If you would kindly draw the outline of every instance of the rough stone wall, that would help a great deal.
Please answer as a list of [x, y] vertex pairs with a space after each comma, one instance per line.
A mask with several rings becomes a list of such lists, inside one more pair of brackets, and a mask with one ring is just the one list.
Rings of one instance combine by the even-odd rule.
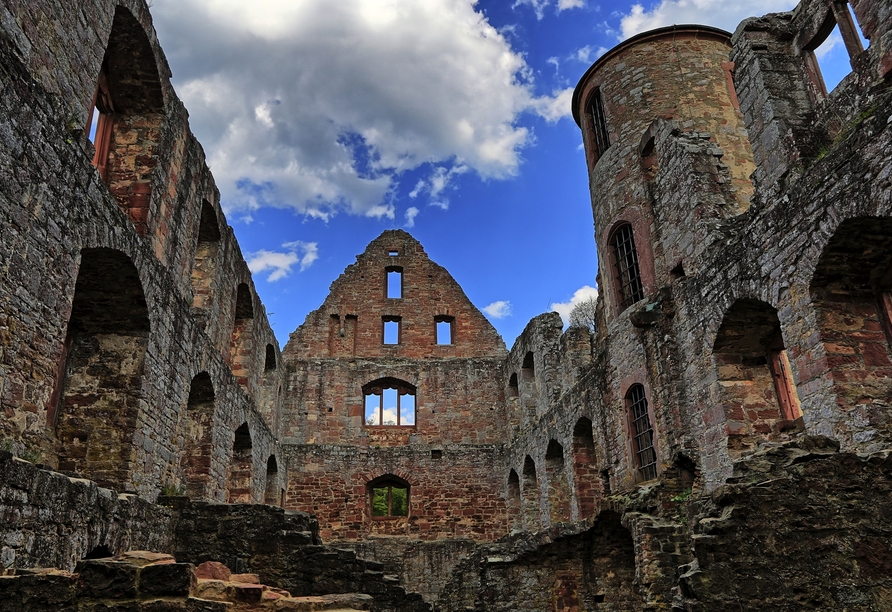
[[[444, 268], [432, 263], [419, 243], [404, 231], [391, 229], [372, 242], [334, 283], [322, 307], [308, 315], [306, 322], [293, 333], [284, 353], [289, 373], [281, 425], [290, 468], [285, 507], [312, 512], [322, 520], [324, 539], [355, 540], [371, 535], [395, 535], [424, 540], [456, 536], [491, 540], [506, 534], [505, 505], [498, 472], [492, 469], [502, 461], [498, 446], [504, 439], [507, 423], [502, 366], [505, 350], [503, 341]], [[369, 383], [397, 380], [414, 394], [414, 420], [407, 426], [370, 425], [366, 421], [365, 404]], [[409, 511], [406, 517], [372, 518], [369, 483], [379, 477], [397, 477], [409, 485]], [[400, 270], [400, 297], [388, 297], [388, 273]], [[384, 321], [398, 321], [399, 334], [393, 343], [385, 344]], [[437, 321], [451, 321], [452, 337], [437, 339]]]
[[682, 568], [680, 595], [686, 610], [738, 609], [743, 610], [823, 610], [878, 611], [892, 609], [892, 582], [889, 577], [890, 501], [892, 466], [888, 451], [865, 456], [838, 452], [838, 445], [825, 438], [802, 437], [795, 443], [766, 449], [735, 465], [734, 476], [699, 505], [692, 508], [694, 516], [693, 538], [696, 562]]
[[[266, 393], [262, 415], [256, 399], [268, 388], [278, 390], [284, 370], [265, 371], [265, 347], [277, 345], [231, 230], [224, 223], [217, 192], [200, 147], [189, 131], [186, 112], [169, 86], [169, 71], [157, 41], [146, 4], [135, 0], [113, 4], [97, 1], [71, 7], [51, 2], [4, 2], [0, 31], [2, 106], [0, 110], [0, 209], [3, 216], [0, 261], [6, 280], [0, 293], [2, 340], [0, 398], [5, 417], [0, 424], [0, 436], [14, 451], [98, 479], [103, 485], [153, 498], [164, 485], [182, 486], [188, 443], [186, 409], [192, 379], [204, 372], [212, 381], [214, 402], [206, 497], [224, 499], [235, 428], [247, 422], [252, 432], [253, 500], [262, 500], [268, 457], [276, 452], [275, 401]], [[110, 139], [109, 167], [104, 181], [91, 163], [95, 150], [84, 131], [102, 63], [106, 63], [122, 111]], [[241, 283], [248, 285], [253, 306], [251, 354], [242, 356], [238, 382], [233, 378], [228, 362], [235, 316], [236, 288]], [[205, 283], [194, 300], [192, 274], [202, 225], [216, 229], [212, 300]], [[145, 311], [148, 321], [134, 334], [111, 319], [87, 320], [77, 312], [94, 312], [114, 302]], [[91, 256], [99, 251], [110, 253], [133, 269], [130, 298], [116, 290], [117, 271]], [[145, 357], [125, 372], [116, 356], [136, 341]], [[114, 444], [107, 444], [102, 422], [118, 422]], [[164, 111], [151, 119], [139, 101], [150, 101]], [[92, 263], [87, 286], [78, 289], [85, 263]], [[127, 69], [140, 76], [126, 83], [118, 77]], [[127, 397], [108, 404], [112, 387]], [[124, 165], [140, 175], [127, 183]], [[112, 368], [86, 367], [95, 358]], [[196, 256], [207, 269], [207, 249]]]
[[[370, 243], [354, 264], [332, 283], [330, 293], [321, 307], [308, 315], [307, 320], [292, 335], [286, 348], [286, 355], [293, 358], [317, 358], [347, 356], [394, 358], [461, 358], [501, 356], [505, 351], [504, 343], [492, 326], [470, 302], [460, 287], [446, 270], [431, 261], [419, 243], [403, 230], [389, 230]], [[401, 321], [399, 342], [393, 346], [382, 343], [382, 317], [399, 317]], [[438, 316], [454, 318], [451, 344], [437, 344], [435, 320]], [[387, 297], [387, 270], [397, 270], [402, 272], [401, 293], [400, 297]], [[346, 327], [347, 318], [353, 318], [355, 327]]]
[[134, 495], [118, 494], [111, 490], [98, 487], [91, 481], [69, 477], [37, 466], [12, 456], [9, 452], [0, 451], [0, 521], [2, 537], [0, 541], [0, 567], [32, 568], [52, 567], [73, 571], [78, 562], [96, 549], [104, 548], [112, 552], [140, 549], [168, 551], [173, 547], [172, 535], [173, 513], [168, 509], [147, 502]]
[[606, 512], [586, 530], [566, 533], [541, 534], [535, 538], [527, 536], [500, 544], [481, 548], [462, 562], [441, 594], [436, 606], [437, 610], [515, 611], [534, 612], [546, 610], [558, 612], [575, 612], [583, 610], [602, 610], [633, 611], [644, 609], [645, 602], [637, 590], [635, 550], [632, 537], [619, 523], [619, 514]]
[[[285, 507], [311, 513], [320, 518], [322, 538], [326, 541], [355, 540], [377, 535], [401, 536], [418, 540], [453, 538], [472, 538], [479, 541], [495, 540], [507, 533], [506, 507], [501, 474], [493, 468], [503, 461], [501, 449], [496, 445], [447, 446], [432, 453], [430, 447], [419, 445], [379, 449], [353, 446], [302, 445], [285, 447], [290, 469]], [[372, 518], [368, 482], [387, 474], [402, 478], [409, 486], [408, 516]]]

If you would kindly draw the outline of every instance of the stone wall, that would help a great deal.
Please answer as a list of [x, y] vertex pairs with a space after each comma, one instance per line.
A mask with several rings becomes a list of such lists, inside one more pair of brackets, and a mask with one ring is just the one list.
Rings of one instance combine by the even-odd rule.
[[[0, 400], [5, 416], [0, 422], [0, 441], [16, 452], [115, 489], [153, 499], [163, 487], [187, 487], [202, 498], [226, 500], [235, 429], [246, 423], [251, 435], [251, 500], [265, 497], [267, 460], [277, 452], [278, 393], [284, 372], [274, 337], [231, 229], [226, 225], [202, 149], [189, 130], [186, 111], [175, 96], [146, 4], [137, 0], [112, 3], [82, 2], [76, 11], [53, 2], [5, 2], [0, 9], [0, 88], [0, 209], [2, 216], [0, 265], [7, 277], [0, 294], [0, 365]], [[212, 416], [203, 424], [202, 459], [193, 461], [195, 422], [187, 409], [195, 380], [208, 382], [203, 405]], [[99, 114], [108, 138], [91, 142], [85, 129], [99, 81], [108, 85], [113, 114]], [[248, 309], [236, 309], [238, 287], [247, 291]], [[274, 368], [265, 367], [271, 350]]]
[[99, 487], [91, 481], [69, 477], [37, 466], [12, 456], [9, 452], [0, 451], [0, 562], [1, 568], [34, 568], [51, 567], [73, 571], [79, 561], [98, 550], [104, 550], [112, 554], [134, 549], [170, 551], [173, 545], [172, 530], [174, 515], [169, 509], [152, 504], [132, 494], [121, 494]]

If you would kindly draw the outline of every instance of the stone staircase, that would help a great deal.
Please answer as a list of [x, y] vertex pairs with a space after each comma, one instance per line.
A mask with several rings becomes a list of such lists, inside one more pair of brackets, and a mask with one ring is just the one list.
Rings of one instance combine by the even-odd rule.
[[258, 576], [250, 574], [233, 574], [223, 564], [211, 562], [196, 567], [187, 563], [179, 563], [170, 555], [140, 551], [132, 551], [114, 558], [86, 560], [79, 563], [75, 573], [54, 569], [35, 569], [17, 570], [12, 575], [0, 576], [0, 612], [73, 612], [77, 611], [130, 612], [138, 611], [153, 612], [363, 612], [373, 609], [374, 599], [369, 595], [357, 593], [293, 597], [285, 590], [261, 584]]

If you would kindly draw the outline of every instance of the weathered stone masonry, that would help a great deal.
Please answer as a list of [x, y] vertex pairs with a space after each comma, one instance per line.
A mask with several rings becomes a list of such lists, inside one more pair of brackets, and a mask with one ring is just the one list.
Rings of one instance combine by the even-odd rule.
[[[407, 232], [387, 231], [371, 242], [279, 352], [206, 165], [175, 94], [144, 3], [132, 0], [65, 3], [5, 1], [0, 8], [0, 274], [0, 441], [22, 459], [0, 451], [0, 564], [21, 574], [1, 577], [0, 590], [24, 609], [95, 609], [90, 575], [177, 575], [168, 609], [203, 610], [190, 564], [218, 560], [271, 586], [242, 589], [257, 596], [282, 587], [299, 596], [360, 592], [337, 601], [378, 610], [818, 610], [892, 610], [889, 501], [892, 386], [892, 2], [805, 0], [794, 11], [746, 20], [733, 35], [707, 26], [677, 26], [640, 34], [603, 55], [579, 81], [572, 106], [585, 146], [600, 267], [596, 330], [564, 327], [555, 312], [534, 318], [510, 350], [449, 274]], [[814, 51], [838, 25], [854, 70], [828, 94]], [[176, 569], [132, 569], [133, 561], [83, 560], [141, 547], [176, 555]], [[154, 604], [161, 582], [135, 579], [111, 610]], [[20, 572], [40, 565], [80, 571], [79, 576]]]

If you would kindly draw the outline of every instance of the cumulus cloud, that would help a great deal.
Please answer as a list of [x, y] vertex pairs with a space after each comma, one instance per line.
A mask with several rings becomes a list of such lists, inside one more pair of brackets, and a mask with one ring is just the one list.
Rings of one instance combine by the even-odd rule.
[[565, 302], [552, 303], [551, 310], [560, 314], [565, 325], [570, 324], [570, 313], [577, 304], [587, 300], [596, 300], [598, 293], [597, 288], [586, 285], [576, 290], [570, 300]]
[[621, 39], [625, 39], [643, 31], [675, 24], [705, 24], [733, 31], [743, 19], [772, 12], [789, 11], [797, 4], [797, 0], [751, 0], [747, 2], [729, 2], [725, 0], [662, 0], [650, 10], [645, 10], [641, 4], [633, 5], [630, 12], [621, 19]]
[[313, 242], [294, 241], [296, 242], [286, 242], [281, 246], [288, 251], [282, 252], [263, 250], [250, 254], [247, 259], [248, 268], [254, 275], [269, 271], [270, 273], [266, 280], [270, 282], [275, 282], [289, 275], [294, 265], [298, 264], [301, 272], [305, 270], [318, 259], [318, 244]]
[[494, 319], [501, 319], [511, 315], [511, 306], [509, 301], [499, 300], [488, 305], [481, 310]]
[[414, 227], [415, 223], [415, 218], [420, 212], [418, 208], [413, 206], [408, 208], [405, 212], [405, 227], [410, 228]]
[[543, 19], [546, 8], [552, 4], [556, 5], [556, 11], [560, 12], [564, 10], [575, 8], [580, 8], [585, 6], [585, 0], [558, 0], [554, 3], [550, 0], [515, 0], [512, 9], [522, 5], [529, 5], [535, 12], [538, 20]]
[[534, 107], [539, 115], [546, 119], [550, 124], [556, 122], [562, 118], [571, 116], [573, 88], [568, 88], [563, 90], [553, 92], [552, 98], [541, 98], [534, 101]]
[[505, 178], [517, 174], [523, 148], [532, 144], [532, 134], [517, 122], [523, 112], [553, 112], [547, 96], [540, 100], [533, 94], [532, 73], [521, 53], [475, 9], [475, 0], [254, 0], [155, 0], [153, 12], [159, 35], [175, 72], [173, 81], [191, 114], [192, 127], [205, 147], [227, 209], [245, 215], [263, 206], [291, 207], [301, 213], [324, 220], [341, 211], [380, 217], [394, 215], [385, 203], [396, 188], [402, 172], [428, 164], [452, 172], [461, 167], [484, 178]]
[[291, 249], [292, 251], [301, 253], [300, 262], [300, 271], [304, 271], [318, 259], [318, 242], [291, 241], [282, 244], [283, 248]]

